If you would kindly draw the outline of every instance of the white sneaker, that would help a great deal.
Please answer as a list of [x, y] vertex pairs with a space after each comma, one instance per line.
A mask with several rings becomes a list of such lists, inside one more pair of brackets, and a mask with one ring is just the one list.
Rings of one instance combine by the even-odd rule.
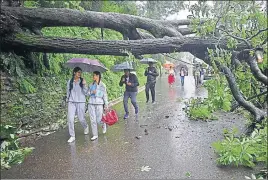
[[91, 141], [95, 141], [94, 140], [98, 139], [98, 136], [93, 136], [91, 139]]
[[75, 141], [75, 137], [70, 137], [68, 141], [66, 142], [70, 143], [74, 141]]
[[103, 134], [105, 134], [107, 130], [107, 125], [105, 124], [104, 123], [102, 127], [103, 129]]
[[89, 134], [89, 127], [88, 127], [84, 129], [84, 133], [85, 135]]

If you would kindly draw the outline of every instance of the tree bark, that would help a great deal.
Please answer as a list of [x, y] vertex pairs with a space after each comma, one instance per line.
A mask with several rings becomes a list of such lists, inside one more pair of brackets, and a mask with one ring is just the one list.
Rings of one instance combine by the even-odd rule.
[[[102, 42], [71, 39], [67, 40], [66, 38], [52, 38], [50, 42], [48, 37], [43, 40], [51, 43], [42, 42], [42, 38], [37, 37], [32, 38], [30, 37], [25, 41], [16, 37], [3, 39], [3, 44], [12, 48], [21, 45], [21, 48], [25, 48], [37, 52], [72, 53], [78, 53], [112, 55], [125, 55], [125, 53], [117, 52], [121, 49], [125, 49], [132, 52], [136, 56], [144, 54], [166, 53], [181, 52], [189, 52], [201, 59], [205, 59], [207, 50], [207, 48], [214, 48], [215, 44], [217, 44], [217, 40], [212, 38], [208, 39], [200, 39], [184, 38], [181, 33], [185, 34], [194, 33], [188, 28], [179, 28], [180, 25], [189, 25], [192, 20], [174, 20], [170, 21], [152, 20], [147, 18], [139, 17], [131, 15], [115, 13], [107, 13], [87, 11], [83, 12], [77, 10], [52, 8], [21, 8], [0, 6], [2, 7], [0, 25], [5, 24], [12, 24], [7, 27], [2, 29], [8, 29], [5, 31], [0, 29], [0, 35], [5, 35], [5, 33], [22, 33], [18, 27], [18, 23], [23, 27], [30, 29], [40, 29], [44, 27], [65, 26], [96, 27], [112, 29], [122, 33], [125, 39], [129, 39], [133, 40], [156, 37], [157, 38], [168, 36], [176, 37], [176, 39], [168, 41], [167, 40], [143, 41], [138, 41], [134, 44], [131, 42], [109, 41], [109, 43], [104, 41]], [[221, 40], [219, 47], [226, 49], [226, 40]], [[151, 33], [142, 33], [136, 28], [144, 29]], [[245, 44], [240, 44], [237, 50], [245, 49]], [[26, 42], [28, 39], [32, 44]], [[93, 43], [95, 47], [89, 46]], [[14, 23], [14, 28], [11, 27]], [[203, 19], [201, 23], [205, 21]], [[210, 64], [207, 60], [206, 62]]]
[[245, 100], [245, 99], [241, 93], [238, 87], [234, 76], [230, 69], [228, 67], [221, 65], [218, 63], [217, 63], [220, 68], [221, 69], [223, 70], [226, 75], [227, 76], [225, 76], [227, 80], [232, 93], [235, 99], [238, 103], [252, 114], [254, 115], [256, 122], [260, 122], [264, 119], [265, 115], [265, 114], [263, 111], [256, 107], [250, 102]]
[[258, 66], [257, 62], [255, 58], [256, 57], [250, 56], [247, 60], [247, 62], [249, 65], [252, 73], [255, 78], [266, 85], [268, 85], [268, 80], [267, 76], [266, 76], [263, 74]]
[[189, 25], [191, 20], [165, 21], [157, 20], [153, 20], [146, 18], [125, 14], [113, 13], [107, 13], [90, 11], [86, 11], [82, 12], [77, 10], [58, 8], [29, 8], [11, 7], [1, 6], [1, 16], [6, 16], [9, 14], [15, 17], [20, 24], [24, 27], [37, 27], [41, 28], [45, 27], [68, 26], [91, 27], [107, 28], [126, 34], [130, 33], [134, 28], [138, 28], [146, 30], [152, 34], [153, 36], [158, 38], [166, 36], [175, 37], [183, 37], [182, 35], [190, 34], [195, 33], [188, 28], [184, 28], [180, 31], [179, 25]]
[[[253, 99], [261, 96], [267, 94], [267, 91], [261, 93], [248, 98], [247, 101], [249, 101]], [[234, 110], [240, 106], [241, 105], [236, 102], [232, 107], [230, 111], [233, 112]]]
[[255, 78], [259, 81], [266, 85], [268, 85], [268, 79], [266, 75], [262, 73], [262, 72], [258, 66], [255, 56], [250, 55], [250, 51], [249, 49], [245, 49], [241, 51], [236, 54], [236, 57], [241, 61], [243, 61], [247, 62], [247, 63], [250, 67], [252, 73]]
[[[18, 33], [11, 37], [2, 38], [1, 47], [11, 48], [13, 49], [20, 48], [34, 52], [57, 53], [67, 53], [82, 54], [105, 55], [110, 55], [125, 56], [128, 54], [123, 50], [126, 50], [138, 55], [149, 54], [167, 53], [180, 52], [189, 52], [195, 55], [200, 58], [203, 57], [208, 48], [215, 49], [215, 44], [219, 43], [217, 39], [205, 39], [193, 37], [182, 38], [184, 39], [174, 37], [174, 38], [149, 39], [137, 40], [129, 40], [107, 41], [100, 41], [79, 39], [63, 38], [46, 37], [30, 35]], [[227, 49], [227, 41], [222, 39], [221, 43], [221, 47]], [[245, 46], [242, 43], [238, 48], [242, 50]]]

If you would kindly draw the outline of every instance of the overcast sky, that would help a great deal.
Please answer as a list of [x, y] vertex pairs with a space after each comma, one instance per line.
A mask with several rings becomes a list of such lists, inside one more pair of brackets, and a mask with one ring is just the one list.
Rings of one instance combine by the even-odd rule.
[[[176, 20], [187, 19], [187, 16], [192, 14], [191, 13], [191, 12], [188, 11], [188, 9], [184, 10], [180, 10], [180, 12], [176, 14], [171, 15], [167, 17], [167, 20]], [[213, 5], [213, 1], [207, 1], [207, 4], [211, 6]], [[196, 4], [198, 1], [190, 1], [190, 5]]]
[[[192, 12], [190, 12], [187, 10], [180, 10], [180, 12], [169, 16], [168, 15], [167, 20], [176, 20], [187, 19], [187, 16], [192, 14], [190, 13]], [[192, 5], [198, 3], [198, 1], [186, 1], [186, 2], [191, 4], [189, 5]], [[266, 7], [267, 3], [265, 0], [263, 5], [262, 3], [262, 9], [264, 9]], [[137, 4], [143, 4], [147, 1], [136, 1]], [[207, 1], [207, 3], [208, 5], [213, 6], [213, 1]]]
[[[180, 12], [169, 16], [168, 15], [167, 20], [176, 20], [187, 19], [187, 16], [191, 14], [192, 13], [187, 10], [180, 10]], [[196, 4], [199, 1], [188, 1], [186, 2], [191, 4], [190, 5]], [[147, 1], [136, 1], [136, 4], [141, 5], [139, 4], [143, 4]], [[206, 2], [210, 5], [213, 5], [213, 1], [208, 1]]]

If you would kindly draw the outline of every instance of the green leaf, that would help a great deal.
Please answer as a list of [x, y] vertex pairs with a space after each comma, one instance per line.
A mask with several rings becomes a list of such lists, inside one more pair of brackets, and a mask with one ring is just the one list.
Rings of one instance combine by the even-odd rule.
[[190, 172], [186, 172], [185, 176], [187, 177], [191, 177], [191, 176]]
[[11, 139], [15, 139], [15, 135], [14, 134], [10, 134]]

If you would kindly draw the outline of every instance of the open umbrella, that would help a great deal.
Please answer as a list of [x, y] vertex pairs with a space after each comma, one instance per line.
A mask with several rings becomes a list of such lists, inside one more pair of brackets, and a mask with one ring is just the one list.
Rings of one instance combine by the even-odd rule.
[[127, 61], [128, 62], [124, 62], [120, 64], [117, 64], [112, 67], [112, 71], [116, 72], [121, 71], [123, 71], [125, 69], [134, 70], [132, 63]]
[[140, 60], [140, 63], [145, 64], [153, 63], [157, 63], [157, 61], [151, 58], [142, 58], [144, 59]]
[[177, 65], [175, 68], [177, 71], [178, 73], [180, 71], [183, 66], [184, 68], [188, 73], [188, 69], [187, 65], [181, 64]]
[[175, 68], [174, 67], [175, 65], [174, 64], [170, 62], [167, 62], [163, 64], [163, 67], [167, 69], [169, 69], [171, 67]]
[[93, 60], [85, 58], [73, 58], [68, 61], [67, 61], [65, 65], [70, 68], [80, 67], [81, 68], [83, 72], [92, 72], [97, 71], [101, 72], [101, 73], [106, 71], [108, 70], [102, 63], [97, 60]]

